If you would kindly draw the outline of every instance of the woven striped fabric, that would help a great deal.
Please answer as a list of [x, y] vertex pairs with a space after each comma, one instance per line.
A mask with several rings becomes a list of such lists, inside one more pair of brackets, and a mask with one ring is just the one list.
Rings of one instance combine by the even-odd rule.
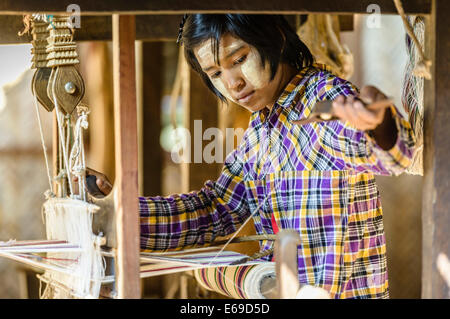
[[265, 298], [261, 286], [262, 282], [265, 277], [275, 277], [275, 267], [274, 263], [264, 263], [266, 264], [256, 265], [233, 266], [197, 269], [193, 272], [198, 283], [206, 289], [217, 292], [226, 296], [237, 299], [260, 299]]
[[240, 299], [250, 299], [246, 293], [244, 287], [244, 281], [248, 274], [255, 266], [238, 266], [234, 267], [222, 267], [210, 269], [202, 269], [195, 271], [196, 280], [208, 290], [215, 291], [233, 298]]
[[[185, 194], [178, 194], [167, 197], [140, 197], [141, 249], [152, 251], [191, 247], [206, 245], [220, 236], [232, 234], [252, 215], [258, 234], [273, 234], [275, 229], [293, 228], [300, 233], [301, 241], [298, 251], [298, 266], [300, 283], [325, 288], [335, 298], [388, 298], [388, 284], [385, 239], [380, 197], [373, 174], [386, 175], [399, 174], [407, 168], [413, 155], [415, 143], [413, 132], [409, 124], [392, 105], [391, 110], [398, 129], [396, 145], [386, 152], [379, 147], [370, 133], [357, 130], [340, 121], [310, 123], [300, 126], [291, 122], [308, 116], [318, 101], [335, 99], [339, 95], [355, 95], [359, 92], [351, 83], [335, 76], [323, 65], [316, 64], [302, 70], [291, 81], [270, 111], [266, 109], [252, 114], [249, 125], [238, 148], [228, 155], [222, 172], [217, 181], [207, 181], [201, 190]], [[274, 242], [262, 241], [261, 249], [270, 248]]]

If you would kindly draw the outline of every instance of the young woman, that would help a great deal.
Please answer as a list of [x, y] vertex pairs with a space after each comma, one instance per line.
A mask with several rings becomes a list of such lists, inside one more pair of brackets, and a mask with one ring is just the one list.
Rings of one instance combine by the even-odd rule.
[[[374, 111], [367, 109], [360, 100], [374, 102], [387, 98], [374, 87], [365, 87], [360, 92], [350, 83], [333, 75], [325, 66], [314, 63], [312, 55], [283, 17], [262, 15], [205, 15], [197, 14], [188, 16], [182, 24], [180, 34], [186, 58], [192, 68], [200, 74], [208, 88], [220, 99], [233, 101], [252, 112], [249, 125], [239, 146], [227, 158], [221, 174], [217, 181], [207, 181], [201, 190], [167, 197], [140, 197], [141, 249], [154, 251], [209, 244], [218, 237], [235, 233], [248, 218], [253, 218], [257, 234], [274, 234], [280, 229], [293, 228], [299, 232], [302, 241], [298, 251], [298, 276], [300, 283], [323, 287], [335, 298], [388, 298], [388, 284], [385, 240], [380, 199], [373, 174], [387, 175], [400, 173], [408, 167], [414, 148], [413, 131], [394, 106]], [[341, 120], [300, 125], [292, 122], [308, 117], [316, 103], [324, 100], [333, 100], [333, 110]], [[274, 242], [263, 241], [260, 249], [269, 249]]]

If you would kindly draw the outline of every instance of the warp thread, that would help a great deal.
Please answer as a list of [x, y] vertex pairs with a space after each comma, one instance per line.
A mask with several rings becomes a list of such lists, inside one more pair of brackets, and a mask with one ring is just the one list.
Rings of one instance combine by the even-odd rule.
[[[100, 207], [77, 199], [65, 198], [51, 198], [43, 204], [47, 238], [51, 239], [66, 240], [70, 243], [78, 244], [83, 252], [74, 252], [48, 253], [48, 257], [53, 259], [55, 264], [60, 267], [68, 269], [71, 274], [50, 271], [46, 271], [43, 277], [50, 282], [58, 282], [70, 288], [74, 291], [76, 296], [87, 298], [96, 298], [99, 296], [101, 281], [105, 274], [105, 266], [96, 235], [92, 235], [92, 223], [93, 215]], [[70, 296], [61, 293], [53, 296], [60, 298], [66, 298]], [[70, 260], [75, 260], [75, 262], [70, 262]]]

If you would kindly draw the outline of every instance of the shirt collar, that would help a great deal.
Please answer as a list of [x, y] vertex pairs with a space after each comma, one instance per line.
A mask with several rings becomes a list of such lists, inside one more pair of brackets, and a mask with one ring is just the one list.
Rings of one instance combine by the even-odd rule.
[[309, 70], [314, 69], [322, 71], [330, 71], [326, 65], [317, 63], [313, 63], [311, 66], [301, 69], [293, 78], [285, 88], [283, 92], [278, 99], [276, 103], [277, 104], [284, 108], [289, 106], [293, 104], [296, 105], [300, 97], [300, 93], [302, 92], [301, 88], [306, 84], [301, 82], [305, 75]]
[[[311, 66], [305, 67], [298, 72], [291, 80], [285, 88], [274, 105], [275, 109], [278, 105], [282, 108], [286, 108], [292, 105], [296, 105], [301, 97], [302, 87], [306, 85], [306, 83], [302, 83], [303, 78], [305, 77], [306, 73], [312, 69], [322, 71], [326, 71], [330, 72], [329, 67], [324, 64], [314, 63]], [[270, 112], [268, 109], [264, 108], [263, 110], [258, 111], [261, 122], [265, 121]]]

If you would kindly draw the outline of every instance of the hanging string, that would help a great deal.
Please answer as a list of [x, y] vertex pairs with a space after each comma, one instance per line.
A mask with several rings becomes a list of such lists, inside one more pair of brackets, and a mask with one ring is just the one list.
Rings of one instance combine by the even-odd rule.
[[413, 71], [413, 74], [419, 77], [422, 77], [429, 80], [432, 78], [431, 74], [431, 70], [432, 61], [426, 58], [422, 47], [414, 32], [414, 31], [407, 18], [402, 5], [401, 0], [393, 0], [397, 10], [403, 21], [404, 26], [408, 34], [414, 43], [420, 56], [420, 60]]
[[[424, 79], [414, 75], [413, 71], [420, 59], [418, 52], [420, 50], [408, 35], [406, 38], [406, 48], [408, 56], [408, 59], [404, 74], [402, 93], [402, 103], [405, 110], [409, 116], [409, 122], [414, 132], [416, 140], [416, 149], [412, 158], [412, 162], [407, 170], [409, 174], [423, 175], [423, 147], [424, 97]], [[425, 38], [425, 23], [423, 18], [419, 16], [409, 18], [414, 30], [414, 32], [420, 44], [423, 45]]]
[[[58, 103], [56, 97], [55, 91], [55, 87], [56, 81], [53, 81], [52, 86], [52, 91], [55, 108], [56, 113], [61, 144], [62, 144], [63, 152], [63, 159], [65, 167], [65, 172], [67, 175], [68, 185], [69, 183], [70, 194], [73, 194], [72, 176], [69, 167], [68, 156], [67, 149], [64, 142], [66, 140], [65, 135], [63, 129], [63, 125], [61, 117], [63, 116], [60, 112]], [[58, 69], [56, 69], [56, 72], [58, 72]], [[56, 75], [55, 73], [55, 77], [56, 79]]]
[[35, 93], [33, 92], [34, 103], [37, 117], [41, 141], [41, 143], [43, 150], [44, 155], [47, 174], [48, 177], [49, 187], [51, 194], [54, 194], [52, 179], [52, 174], [50, 168], [46, 145], [45, 142], [44, 133], [43, 135], [42, 121], [40, 115], [37, 98]]
[[79, 194], [83, 201], [86, 201], [85, 177], [86, 167], [85, 155], [84, 151], [83, 130], [88, 129], [88, 124], [87, 117], [89, 113], [89, 109], [85, 105], [81, 105], [77, 107], [79, 117], [77, 120], [74, 131], [74, 144], [71, 151], [69, 164], [72, 165], [68, 168], [72, 174], [77, 177]]

